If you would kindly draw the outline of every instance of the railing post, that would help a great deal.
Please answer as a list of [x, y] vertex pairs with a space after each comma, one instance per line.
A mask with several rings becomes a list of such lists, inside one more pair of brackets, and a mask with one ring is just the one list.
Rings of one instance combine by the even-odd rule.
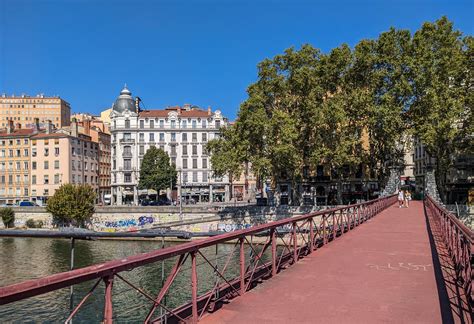
[[326, 245], [327, 243], [326, 225], [326, 216], [328, 216], [324, 214], [322, 217], [323, 219], [323, 245]]
[[274, 228], [272, 228], [270, 232], [271, 238], [271, 243], [272, 265], [272, 277], [276, 276], [277, 272], [277, 267], [276, 263], [277, 255], [276, 237], [276, 233]]
[[242, 236], [239, 240], [240, 244], [240, 294], [241, 296], [244, 295], [246, 289], [245, 282], [245, 254], [244, 243], [244, 239]]
[[293, 245], [293, 250], [294, 248], [293, 255], [293, 262], [296, 263], [298, 259], [297, 241], [296, 230], [296, 222], [293, 222], [292, 225], [293, 229], [292, 227]]
[[104, 278], [105, 288], [105, 292], [104, 313], [104, 321], [102, 321], [106, 324], [111, 324], [113, 321], [113, 312], [112, 297], [113, 279], [113, 275], [111, 275]]
[[313, 218], [309, 218], [310, 225], [309, 234], [309, 238], [308, 243], [309, 241], [309, 248], [308, 253], [312, 253], [312, 252], [314, 248], [314, 233]]
[[198, 286], [197, 277], [197, 268], [196, 257], [196, 253], [194, 250], [191, 254], [192, 268], [191, 276], [192, 284], [191, 282], [192, 294], [192, 323], [195, 324], [198, 322], [197, 295], [197, 284]]
[[332, 214], [332, 220], [333, 232], [333, 236], [332, 240], [335, 240], [336, 238], [336, 225], [335, 227], [336, 221], [336, 216], [334, 211]]

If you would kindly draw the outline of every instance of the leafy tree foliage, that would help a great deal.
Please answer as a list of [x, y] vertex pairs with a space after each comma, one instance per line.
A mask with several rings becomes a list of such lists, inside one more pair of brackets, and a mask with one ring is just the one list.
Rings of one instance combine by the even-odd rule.
[[9, 228], [13, 226], [14, 222], [15, 216], [13, 209], [9, 207], [5, 207], [0, 209], [0, 215], [4, 224], [5, 228]]
[[313, 169], [318, 165], [325, 165], [341, 179], [341, 168], [354, 170], [364, 164], [366, 170], [383, 180], [388, 173], [389, 167], [400, 163], [403, 157], [403, 142], [411, 136], [416, 136], [425, 144], [430, 155], [437, 159], [442, 172], [447, 171], [452, 153], [473, 150], [473, 121], [472, 106], [474, 97], [472, 89], [473, 75], [473, 38], [461, 34], [445, 16], [434, 23], [426, 23], [413, 35], [407, 30], [390, 29], [373, 40], [362, 40], [352, 49], [344, 43], [326, 54], [306, 43], [298, 50], [291, 48], [271, 59], [266, 59], [259, 63], [257, 81], [248, 87], [248, 99], [241, 104], [236, 123], [224, 131], [221, 138], [209, 143], [213, 168], [216, 173], [239, 175], [243, 164], [250, 163], [253, 172], [262, 179], [271, 178], [274, 185], [278, 179], [286, 178], [295, 182], [303, 178], [305, 168]]
[[91, 218], [94, 212], [94, 206], [96, 198], [96, 194], [93, 188], [88, 185], [83, 185], [63, 184], [47, 202], [46, 210], [53, 215], [53, 219], [57, 224], [64, 225], [72, 224], [73, 226], [83, 227], [87, 221]]
[[170, 163], [170, 159], [167, 153], [161, 149], [152, 146], [145, 154], [141, 165], [140, 172], [139, 189], [155, 189], [159, 194], [159, 191], [170, 187], [170, 180], [173, 186], [176, 184], [177, 176], [175, 165]]

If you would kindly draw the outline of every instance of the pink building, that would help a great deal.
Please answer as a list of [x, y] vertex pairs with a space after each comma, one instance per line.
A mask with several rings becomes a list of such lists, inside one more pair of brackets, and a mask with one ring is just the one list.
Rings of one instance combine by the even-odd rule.
[[61, 185], [66, 183], [79, 184], [88, 184], [98, 191], [99, 175], [99, 149], [98, 144], [92, 141], [91, 136], [79, 133], [77, 123], [72, 123], [69, 129], [63, 129], [53, 132], [51, 125], [47, 128], [45, 133], [38, 134], [31, 137], [31, 199], [35, 201], [47, 201]]

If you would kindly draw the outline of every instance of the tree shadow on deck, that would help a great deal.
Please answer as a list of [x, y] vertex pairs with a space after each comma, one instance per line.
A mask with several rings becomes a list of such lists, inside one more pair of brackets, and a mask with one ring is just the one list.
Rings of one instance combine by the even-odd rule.
[[445, 243], [443, 237], [439, 221], [424, 207], [424, 212], [431, 248], [434, 272], [437, 285], [440, 307], [442, 315], [443, 323], [472, 323], [472, 316], [466, 298], [465, 294], [461, 286], [458, 282], [456, 275], [454, 263], [450, 256]]

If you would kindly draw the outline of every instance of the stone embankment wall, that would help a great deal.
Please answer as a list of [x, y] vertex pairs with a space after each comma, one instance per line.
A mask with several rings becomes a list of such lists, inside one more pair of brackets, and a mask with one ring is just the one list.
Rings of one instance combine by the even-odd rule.
[[[193, 232], [206, 232], [222, 230], [227, 232], [260, 224], [272, 220], [285, 218], [310, 212], [315, 210], [308, 207], [271, 207], [249, 206], [226, 207], [206, 206], [183, 207], [181, 218], [178, 207], [164, 206], [157, 207], [97, 207], [91, 220], [90, 229], [97, 231], [114, 232], [164, 227]], [[41, 221], [44, 228], [52, 228], [52, 216], [42, 207], [15, 207], [15, 227], [24, 227], [28, 219], [32, 219], [36, 222]], [[4, 224], [0, 224], [1, 229]]]

